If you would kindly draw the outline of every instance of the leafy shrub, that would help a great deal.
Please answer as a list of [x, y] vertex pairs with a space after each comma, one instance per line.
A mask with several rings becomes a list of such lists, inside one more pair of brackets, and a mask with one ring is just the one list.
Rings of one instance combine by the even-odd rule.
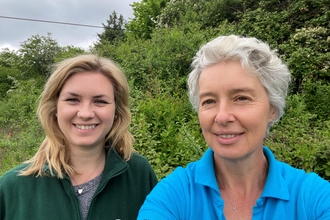
[[144, 93], [134, 90], [132, 96], [132, 132], [135, 138], [135, 149], [143, 155], [147, 157], [149, 161], [154, 168], [158, 178], [162, 178], [178, 166], [183, 166], [192, 161], [199, 159], [205, 149], [205, 144], [202, 138], [196, 115], [192, 110], [187, 100], [186, 95], [172, 94], [160, 85], [159, 90], [151, 92]]
[[23, 128], [28, 128], [30, 125], [30, 119], [35, 119], [35, 112], [37, 105], [37, 100], [41, 92], [40, 85], [40, 80], [36, 79], [32, 79], [23, 81], [14, 80], [14, 85], [11, 90], [8, 91], [6, 98], [0, 101], [0, 110], [2, 113], [0, 117], [0, 123], [4, 126], [10, 126], [11, 129], [20, 131]]
[[182, 89], [186, 88], [185, 78], [189, 70], [192, 59], [201, 44], [205, 42], [208, 37], [210, 37], [208, 31], [196, 31], [194, 26], [190, 26], [182, 29], [176, 27], [172, 29], [156, 29], [152, 35], [152, 39], [147, 40], [135, 39], [128, 39], [127, 41], [120, 43], [109, 43], [101, 47], [99, 46], [96, 52], [101, 55], [112, 59], [119, 63], [134, 87], [141, 89], [148, 89], [148, 83], [155, 78], [166, 82], [165, 87]]
[[319, 80], [319, 81], [313, 83], [311, 80], [307, 80], [304, 84], [304, 90], [303, 94], [304, 98], [304, 102], [306, 103], [306, 109], [311, 113], [316, 115], [318, 120], [325, 121], [330, 120], [330, 104], [329, 106], [330, 100], [330, 83], [323, 82]]
[[313, 83], [319, 80], [324, 80], [329, 82], [330, 77], [330, 73], [329, 69], [330, 63], [329, 61], [330, 57], [330, 51], [328, 51], [330, 46], [330, 38], [328, 37], [330, 33], [330, 29], [321, 27], [315, 28], [304, 28], [296, 30], [288, 42], [283, 44], [279, 46], [282, 51], [285, 51], [283, 58], [285, 59], [292, 73], [294, 85], [293, 90], [294, 93], [300, 93], [304, 91], [304, 84], [307, 80], [311, 80]]
[[271, 134], [266, 142], [266, 143], [274, 152], [277, 158], [280, 160], [288, 163], [295, 167], [303, 169], [308, 172], [315, 172], [324, 178], [330, 180], [330, 148], [329, 150], [330, 142], [330, 121], [326, 121], [322, 123], [322, 127], [315, 126], [316, 115], [311, 114], [306, 108], [306, 106], [302, 97], [298, 95], [293, 95], [288, 98], [286, 113], [280, 122], [272, 130]]
[[37, 76], [49, 76], [51, 70], [50, 66], [54, 63], [56, 57], [61, 50], [61, 48], [56, 40], [52, 39], [51, 35], [49, 32], [46, 36], [33, 35], [25, 41], [21, 43], [21, 47], [18, 52], [20, 57], [18, 64], [18, 68], [22, 74], [28, 79]]
[[35, 153], [43, 138], [43, 133], [38, 121], [36, 118], [35, 113], [37, 102], [36, 102], [41, 91], [37, 86], [40, 82], [35, 79], [24, 81], [15, 81], [15, 87], [7, 95], [6, 99], [0, 100], [0, 110], [2, 113], [0, 117], [1, 130], [0, 131], [0, 175], [5, 171], [17, 165], [30, 158]]

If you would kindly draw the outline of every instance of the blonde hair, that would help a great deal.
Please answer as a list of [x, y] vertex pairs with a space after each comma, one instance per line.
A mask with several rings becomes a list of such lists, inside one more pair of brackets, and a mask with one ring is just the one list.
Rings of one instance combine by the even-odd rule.
[[37, 115], [45, 131], [46, 137], [40, 146], [38, 151], [31, 159], [25, 162], [29, 164], [26, 169], [22, 170], [20, 175], [34, 175], [41, 176], [44, 174], [43, 169], [44, 164], [47, 163], [51, 175], [56, 175], [60, 178], [63, 178], [64, 172], [71, 176], [74, 172], [73, 167], [68, 163], [69, 159], [69, 150], [66, 146], [66, 140], [58, 125], [56, 115], [58, 98], [61, 91], [68, 78], [74, 74], [87, 71], [100, 73], [107, 77], [112, 82], [114, 89], [116, 108], [115, 112], [116, 118], [113, 125], [105, 139], [105, 143], [109, 143], [109, 145], [104, 147], [115, 148], [124, 160], [129, 160], [133, 151], [133, 138], [129, 130], [131, 116], [129, 106], [129, 89], [127, 79], [117, 65], [112, 60], [89, 54], [91, 55], [80, 55], [76, 57], [67, 59], [59, 63], [56, 69], [45, 84], [44, 89], [40, 97], [40, 101], [37, 111]]

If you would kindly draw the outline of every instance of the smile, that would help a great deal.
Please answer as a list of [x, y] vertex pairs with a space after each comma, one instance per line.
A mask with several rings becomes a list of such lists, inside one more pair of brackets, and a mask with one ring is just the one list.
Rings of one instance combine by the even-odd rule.
[[226, 139], [232, 138], [238, 135], [232, 134], [224, 134], [222, 135], [217, 135], [220, 137]]
[[85, 130], [90, 130], [95, 128], [97, 126], [95, 125], [75, 125], [78, 129]]

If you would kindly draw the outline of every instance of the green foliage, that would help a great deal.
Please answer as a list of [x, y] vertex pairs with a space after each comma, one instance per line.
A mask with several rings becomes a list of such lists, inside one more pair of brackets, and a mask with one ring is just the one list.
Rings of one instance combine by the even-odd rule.
[[5, 127], [11, 126], [9, 128], [15, 131], [20, 131], [21, 128], [29, 128], [30, 124], [29, 119], [35, 119], [35, 112], [37, 105], [37, 99], [41, 93], [40, 84], [41, 79], [29, 79], [31, 80], [22, 81], [14, 80], [14, 85], [11, 90], [8, 90], [6, 99], [0, 100], [0, 110], [2, 113], [0, 117], [0, 124]]
[[133, 91], [132, 105], [132, 132], [135, 138], [135, 149], [143, 155], [147, 157], [149, 161], [154, 168], [157, 175], [160, 179], [164, 177], [175, 168], [178, 166], [184, 166], [190, 161], [199, 159], [206, 148], [200, 132], [200, 130], [196, 115], [192, 110], [190, 105], [187, 101], [186, 97], [179, 94], [172, 94], [164, 87], [156, 81], [150, 81], [155, 83], [149, 87], [151, 91], [146, 93], [139, 91]]
[[132, 86], [142, 89], [146, 89], [150, 80], [151, 79], [156, 78], [162, 81], [166, 81], [166, 86], [171, 88], [174, 90], [181, 89], [185, 90], [186, 86], [185, 77], [189, 71], [191, 60], [199, 46], [207, 39], [210, 34], [206, 31], [195, 31], [193, 24], [192, 25], [183, 29], [179, 28], [165, 29], [156, 29], [152, 35], [152, 39], [146, 40], [130, 39], [124, 42], [117, 44], [104, 44], [101, 48], [97, 48], [97, 53], [103, 56], [109, 57], [121, 65], [128, 77], [133, 82]]
[[139, 2], [134, 2], [132, 5], [134, 17], [126, 26], [127, 30], [130, 32], [132, 36], [136, 36], [138, 38], [148, 39], [151, 37], [151, 33], [152, 33], [156, 26], [156, 23], [157, 17], [161, 12], [162, 8], [164, 8], [166, 4], [170, 0], [142, 0]]
[[19, 58], [19, 57], [15, 51], [12, 51], [7, 48], [3, 48], [5, 49], [1, 49], [0, 56], [0, 66], [10, 68], [15, 68], [15, 66]]
[[309, 172], [315, 172], [327, 179], [330, 179], [330, 165], [329, 161], [330, 155], [330, 151], [328, 147], [330, 143], [330, 121], [324, 121], [320, 127], [315, 125], [316, 115], [311, 114], [306, 108], [303, 97], [296, 95], [290, 96], [287, 101], [287, 108], [285, 116], [280, 122], [280, 123], [273, 128], [270, 136], [266, 143], [274, 152], [278, 159], [286, 162], [295, 167], [303, 169]]
[[237, 29], [238, 34], [248, 36], [252, 36], [262, 40], [268, 43], [274, 47], [278, 47], [278, 44], [282, 43], [287, 40], [290, 34], [291, 29], [291, 25], [288, 20], [288, 15], [287, 11], [278, 11], [270, 12], [263, 8], [259, 8], [251, 11], [241, 12], [237, 12], [237, 17], [242, 18], [236, 23]]
[[306, 109], [310, 112], [316, 115], [318, 120], [323, 121], [329, 120], [330, 116], [330, 83], [324, 83], [321, 81], [312, 82], [312, 80], [308, 79], [304, 84], [304, 90], [303, 94], [304, 100], [306, 104]]
[[17, 69], [17, 65], [16, 65], [19, 59], [18, 54], [14, 51], [10, 51], [9, 49], [5, 48], [6, 49], [1, 49], [0, 56], [0, 99], [5, 98], [7, 94], [7, 92], [14, 86], [14, 82], [16, 78], [17, 79], [21, 78], [19, 70]]
[[296, 29], [300, 29], [304, 27], [311, 27], [315, 26], [314, 23], [318, 26], [325, 27], [329, 27], [330, 22], [329, 21], [329, 1], [327, 0], [320, 0], [316, 1], [312, 0], [301, 0], [297, 1], [293, 1], [289, 8], [290, 12], [290, 19], [292, 26], [293, 30]]
[[7, 93], [14, 85], [15, 78], [12, 76], [14, 76], [18, 75], [18, 71], [14, 68], [12, 68], [4, 67], [0, 66], [0, 98], [4, 98], [7, 94]]
[[244, 5], [242, 0], [221, 0], [223, 1], [215, 0], [190, 0], [188, 4], [186, 0], [174, 0], [169, 2], [166, 6], [157, 17], [157, 27], [167, 28], [169, 27], [180, 26], [182, 27], [195, 22], [199, 23], [202, 29], [215, 28], [223, 21], [227, 21], [231, 22], [237, 20], [237, 18], [234, 12], [243, 11], [244, 9]]
[[30, 158], [36, 151], [43, 138], [43, 132], [35, 116], [36, 104], [38, 97], [41, 92], [39, 79], [33, 79], [25, 81], [20, 81], [15, 80], [13, 89], [9, 91], [6, 98], [0, 100], [0, 112], [1, 110], [0, 121], [1, 126], [0, 133], [0, 175], [7, 170], [17, 165]]
[[303, 82], [308, 78], [312, 78], [314, 81], [320, 79], [325, 79], [329, 80], [330, 78], [329, 65], [330, 67], [330, 53], [329, 49], [330, 45], [330, 29], [321, 27], [315, 28], [307, 28], [297, 29], [291, 38], [289, 42], [280, 46], [281, 50], [286, 51], [286, 58], [289, 66], [293, 71], [292, 72], [293, 76], [296, 81], [297, 90], [300, 92], [301, 87]]
[[35, 35], [29, 38], [20, 45], [21, 47], [18, 52], [20, 57], [18, 64], [18, 67], [20, 71], [25, 77], [29, 78], [42, 75], [43, 76], [49, 76], [51, 68], [50, 67], [54, 62], [55, 58], [60, 51], [60, 47], [56, 40], [52, 39], [49, 32], [47, 36], [43, 36]]
[[293, 78], [292, 91], [294, 93], [299, 93], [303, 95], [305, 99], [306, 108], [313, 114], [317, 115], [318, 119], [323, 120], [329, 120], [330, 117], [328, 104], [330, 100], [330, 68], [329, 70], [330, 62], [330, 53], [329, 49], [330, 45], [330, 37], [329, 39], [330, 29], [321, 27], [317, 27], [315, 28], [307, 28], [297, 29], [288, 42], [288, 43], [280, 45], [281, 50], [286, 52], [284, 56], [292, 73]]
[[83, 49], [78, 47], [71, 46], [67, 46], [65, 47], [61, 47], [61, 49], [59, 53], [54, 58], [54, 62], [56, 62], [56, 63], [68, 58], [71, 58], [81, 54], [85, 54], [87, 52]]
[[102, 24], [104, 28], [104, 30], [101, 34], [97, 34], [98, 38], [98, 43], [95, 45], [98, 45], [104, 43], [107, 41], [111, 42], [117, 40], [121, 40], [125, 38], [125, 29], [124, 27], [126, 23], [126, 22], [121, 14], [118, 18], [116, 11], [112, 11], [114, 12], [109, 16], [109, 20], [107, 20], [107, 24]]
[[[44, 138], [42, 130], [36, 122], [37, 121], [35, 118], [27, 120], [30, 124], [29, 128], [20, 129], [19, 131], [6, 133], [4, 129], [0, 133], [0, 176], [6, 171], [18, 165], [31, 158], [36, 152], [40, 144]], [[8, 131], [12, 131], [9, 128]], [[8, 137], [10, 133], [10, 138]]]

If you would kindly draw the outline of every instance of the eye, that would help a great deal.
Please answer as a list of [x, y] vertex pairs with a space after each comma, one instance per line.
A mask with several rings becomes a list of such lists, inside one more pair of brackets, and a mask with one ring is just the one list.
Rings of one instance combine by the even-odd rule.
[[246, 96], [239, 96], [234, 100], [241, 101], [246, 101], [250, 100], [250, 98]]
[[71, 102], [74, 103], [75, 102], [79, 102], [79, 99], [75, 98], [70, 98], [66, 99], [67, 102]]
[[207, 99], [207, 100], [202, 101], [201, 105], [202, 103], [202, 107], [203, 105], [207, 105], [215, 103], [215, 101], [211, 99]]
[[103, 100], [95, 100], [96, 105], [97, 104], [102, 105], [108, 104], [109, 103]]

